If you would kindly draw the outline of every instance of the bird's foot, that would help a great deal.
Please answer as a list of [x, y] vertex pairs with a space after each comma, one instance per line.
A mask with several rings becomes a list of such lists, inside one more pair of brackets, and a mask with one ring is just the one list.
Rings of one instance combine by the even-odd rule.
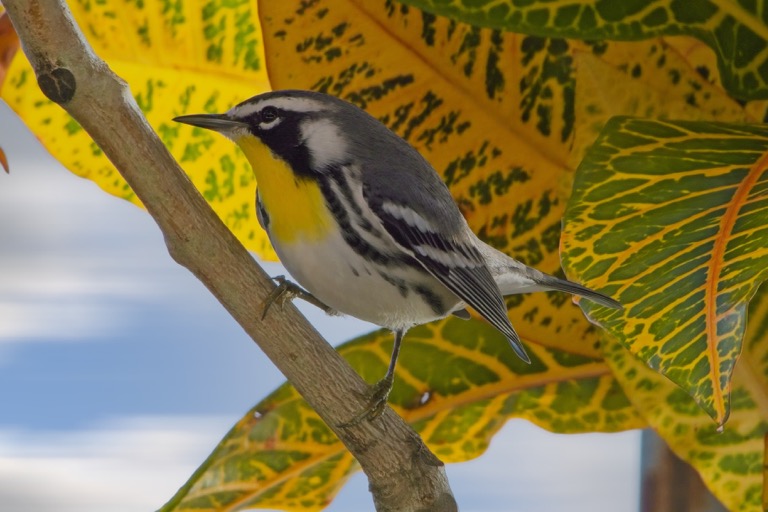
[[387, 404], [389, 395], [393, 386], [394, 380], [394, 375], [388, 374], [371, 387], [370, 391], [367, 395], [368, 401], [367, 407], [349, 421], [338, 425], [343, 428], [357, 425], [366, 420], [371, 421], [380, 416]]
[[276, 288], [272, 291], [262, 304], [262, 321], [267, 315], [269, 310], [276, 302], [282, 310], [286, 302], [295, 298], [299, 298], [308, 302], [323, 310], [327, 315], [338, 315], [339, 313], [296, 284], [286, 279], [283, 275], [272, 277], [277, 284]]

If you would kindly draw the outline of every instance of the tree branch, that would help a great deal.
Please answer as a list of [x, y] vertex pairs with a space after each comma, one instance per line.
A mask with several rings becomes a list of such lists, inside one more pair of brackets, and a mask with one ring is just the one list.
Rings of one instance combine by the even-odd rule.
[[147, 123], [125, 83], [91, 49], [62, 0], [3, 0], [27, 56], [34, 67], [39, 85], [48, 98], [59, 104], [82, 125], [113, 163], [141, 200], [162, 231], [171, 256], [201, 280], [332, 429], [357, 459], [368, 476], [377, 510], [386, 511], [428, 510], [455, 510], [456, 506], [442, 464], [426, 447], [416, 433], [388, 407], [378, 419], [345, 428], [338, 427], [366, 406], [363, 396], [368, 387], [356, 373], [291, 305], [282, 312], [274, 311], [262, 322], [257, 307], [273, 288], [270, 280], [239, 242], [223, 224], [193, 186]]

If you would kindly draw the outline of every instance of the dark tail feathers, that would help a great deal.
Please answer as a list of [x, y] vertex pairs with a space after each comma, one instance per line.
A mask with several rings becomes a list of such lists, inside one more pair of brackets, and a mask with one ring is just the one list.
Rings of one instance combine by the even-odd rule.
[[540, 285], [545, 286], [554, 290], [565, 292], [583, 297], [591, 301], [604, 306], [615, 309], [623, 309], [623, 307], [619, 302], [608, 296], [573, 282], [545, 275], [543, 280], [539, 281]]

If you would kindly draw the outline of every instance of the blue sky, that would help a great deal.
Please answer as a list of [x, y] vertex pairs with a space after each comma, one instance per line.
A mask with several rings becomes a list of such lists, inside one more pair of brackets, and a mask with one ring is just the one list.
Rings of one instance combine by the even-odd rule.
[[[71, 175], [50, 157], [4, 103], [0, 102], [0, 143], [9, 158], [11, 175], [0, 174], [0, 460], [0, 502], [8, 512], [122, 512], [155, 510], [171, 496], [240, 416], [285, 379], [194, 276], [171, 260], [157, 226], [144, 211], [100, 191], [94, 184]], [[567, 436], [550, 434], [523, 421], [510, 421], [494, 439], [487, 454], [475, 461], [448, 466], [448, 474], [457, 499], [463, 511], [548, 512], [554, 510], [632, 512], [637, 511], [639, 471], [639, 433]], [[351, 318], [332, 318], [307, 305], [297, 304], [333, 345], [370, 330], [374, 327]], [[365, 478], [357, 474], [328, 509], [333, 512], [373, 510]], [[283, 273], [277, 264], [268, 264], [268, 273]]]

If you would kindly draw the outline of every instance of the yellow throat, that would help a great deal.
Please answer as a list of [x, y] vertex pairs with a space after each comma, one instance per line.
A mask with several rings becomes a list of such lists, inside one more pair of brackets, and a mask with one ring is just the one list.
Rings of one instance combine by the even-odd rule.
[[244, 136], [236, 141], [249, 161], [255, 174], [259, 191], [264, 207], [268, 213], [270, 237], [282, 243], [292, 243], [302, 241], [315, 241], [324, 238], [333, 225], [333, 218], [326, 208], [320, 188], [315, 181], [296, 177], [288, 163], [273, 154], [271, 150], [257, 138], [252, 136]]

